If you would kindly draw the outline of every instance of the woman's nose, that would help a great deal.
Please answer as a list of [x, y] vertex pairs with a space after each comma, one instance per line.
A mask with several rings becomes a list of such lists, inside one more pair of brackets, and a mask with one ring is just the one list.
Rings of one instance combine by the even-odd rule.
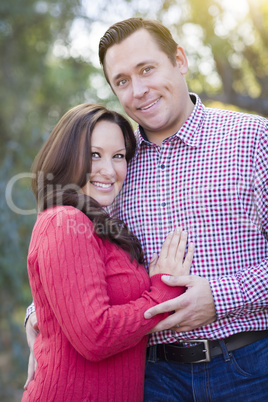
[[103, 160], [102, 166], [100, 168], [100, 173], [107, 176], [112, 177], [115, 175], [115, 170], [113, 164], [111, 160]]

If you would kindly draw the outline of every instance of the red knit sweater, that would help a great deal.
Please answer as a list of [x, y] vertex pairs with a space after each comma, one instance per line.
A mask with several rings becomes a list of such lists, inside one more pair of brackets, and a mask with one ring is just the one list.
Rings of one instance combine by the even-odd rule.
[[114, 244], [99, 238], [93, 231], [92, 222], [80, 211], [72, 207], [54, 207], [39, 214], [32, 235], [28, 257], [28, 271], [40, 332], [35, 343], [34, 351], [38, 364], [34, 379], [24, 393], [22, 401], [65, 401], [138, 402], [143, 400], [144, 369], [147, 338], [145, 334], [162, 319], [164, 315], [155, 317], [150, 320], [144, 320], [143, 313], [151, 306], [177, 296], [183, 289], [166, 286], [161, 280], [161, 275], [154, 275], [150, 280], [143, 266], [131, 262], [128, 254]]

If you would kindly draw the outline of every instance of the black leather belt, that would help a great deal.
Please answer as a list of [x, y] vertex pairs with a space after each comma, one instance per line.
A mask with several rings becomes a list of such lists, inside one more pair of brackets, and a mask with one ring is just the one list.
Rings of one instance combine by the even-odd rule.
[[[219, 341], [217, 340], [212, 341], [204, 339], [196, 340], [187, 340], [189, 339], [183, 341], [183, 343], [191, 344], [192, 343], [197, 344], [193, 346], [182, 346], [180, 342], [168, 344], [160, 344], [156, 345], [156, 357], [158, 360], [173, 361], [184, 363], [192, 363], [209, 362], [211, 358], [223, 354]], [[230, 352], [260, 340], [268, 336], [268, 330], [264, 331], [258, 331], [238, 333], [223, 339], [223, 340], [229, 353]]]

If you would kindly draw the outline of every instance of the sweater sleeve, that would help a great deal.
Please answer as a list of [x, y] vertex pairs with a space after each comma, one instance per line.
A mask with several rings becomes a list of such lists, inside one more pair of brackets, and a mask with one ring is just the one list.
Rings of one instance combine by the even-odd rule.
[[[106, 272], [99, 241], [93, 230], [92, 222], [79, 210], [75, 215], [65, 211], [51, 219], [43, 235], [38, 252], [38, 262], [40, 279], [48, 301], [62, 330], [75, 349], [88, 360], [99, 361], [136, 345], [148, 331], [152, 329], [165, 315], [159, 315], [149, 320], [144, 319], [144, 312], [149, 308], [157, 304], [173, 298], [184, 292], [184, 288], [173, 288], [166, 285], [161, 281], [161, 274], [151, 277], [151, 286], [148, 291], [144, 291], [138, 299], [122, 305], [110, 305], [109, 298], [107, 292]], [[70, 230], [70, 218], [73, 226], [75, 219], [75, 225], [79, 230]]]

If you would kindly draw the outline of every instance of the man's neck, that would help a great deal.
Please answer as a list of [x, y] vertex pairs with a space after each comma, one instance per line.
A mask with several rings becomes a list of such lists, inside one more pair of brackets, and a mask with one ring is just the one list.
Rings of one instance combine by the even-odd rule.
[[183, 125], [187, 120], [192, 113], [194, 109], [196, 101], [196, 99], [194, 96], [190, 96], [188, 106], [184, 116], [182, 117], [181, 118], [179, 122], [177, 127], [173, 127], [173, 131], [169, 130], [156, 132], [151, 132], [147, 130], [146, 131], [143, 127], [139, 126], [141, 135], [144, 139], [145, 140], [155, 144], [159, 146], [161, 146], [163, 141], [168, 138], [171, 137], [178, 132]]
[[144, 127], [139, 126], [140, 131], [141, 135], [145, 141], [147, 141], [155, 144], [159, 146], [161, 146], [162, 142], [167, 138], [173, 135], [174, 133], [171, 135], [163, 135], [151, 134], [147, 135], [147, 134], [143, 128]]
[[147, 140], [152, 143], [156, 144], [156, 145], [161, 147], [163, 141], [168, 138], [173, 136], [178, 130], [174, 131], [176, 132], [168, 133], [146, 133]]

